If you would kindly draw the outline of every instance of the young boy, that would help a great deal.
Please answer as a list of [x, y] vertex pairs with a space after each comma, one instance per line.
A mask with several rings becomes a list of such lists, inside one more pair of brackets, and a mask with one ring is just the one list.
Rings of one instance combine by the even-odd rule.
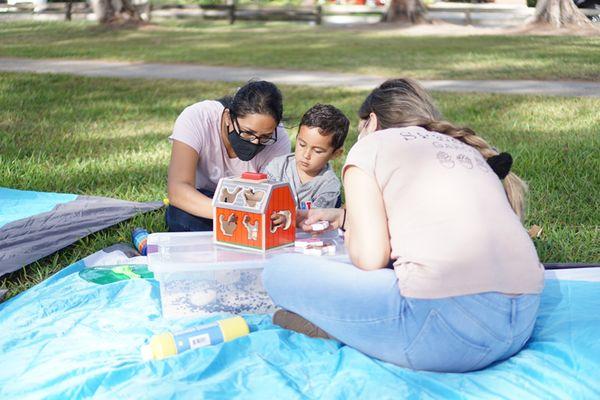
[[266, 166], [265, 171], [271, 179], [288, 182], [296, 199], [299, 209], [340, 207], [341, 203], [340, 195], [341, 185], [339, 180], [329, 164], [330, 160], [339, 156], [343, 153], [343, 145], [349, 129], [349, 120], [340, 110], [331, 105], [316, 104], [305, 113], [302, 118], [296, 140], [295, 152], [290, 154], [275, 158]]

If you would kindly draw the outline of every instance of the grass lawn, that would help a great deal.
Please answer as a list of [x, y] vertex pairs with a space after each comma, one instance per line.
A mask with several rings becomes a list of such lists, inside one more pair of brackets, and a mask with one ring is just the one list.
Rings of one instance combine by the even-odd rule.
[[[178, 114], [186, 106], [201, 99], [216, 98], [234, 90], [234, 84], [166, 81], [122, 80], [62, 76], [0, 73], [0, 186], [30, 190], [65, 192], [143, 201], [160, 200], [165, 196], [167, 167], [170, 148], [166, 139]], [[531, 191], [529, 212], [526, 225], [535, 223], [544, 227], [544, 234], [536, 243], [541, 259], [547, 262], [600, 262], [600, 196], [600, 122], [597, 111], [600, 107], [600, 100], [552, 97], [446, 94], [437, 93], [435, 97], [447, 119], [470, 126], [496, 146], [515, 155], [515, 171], [529, 182]], [[67, 248], [0, 280], [2, 287], [8, 288], [13, 295], [39, 282], [58, 270], [91, 253], [118, 242], [128, 242], [131, 229], [141, 225], [152, 231], [164, 231], [164, 211], [156, 211], [87, 237]], [[366, 94], [338, 89], [319, 89], [295, 87], [282, 87], [285, 99], [285, 122], [291, 136], [295, 135], [295, 125], [304, 111], [318, 101], [334, 103], [352, 118], [353, 128], [345, 147], [349, 149], [356, 140], [356, 110]], [[339, 173], [340, 159], [334, 166]]]
[[397, 30], [378, 28], [369, 29], [318, 27], [292, 23], [237, 23], [232, 27], [223, 22], [194, 22], [166, 23], [138, 29], [120, 30], [107, 30], [90, 23], [80, 22], [3, 22], [0, 26], [0, 57], [75, 58], [196, 63], [211, 65], [246, 66], [295, 69], [339, 71], [388, 76], [410, 76], [421, 79], [563, 79], [600, 80], [600, 37], [482, 36], [452, 37], [426, 36], [414, 37], [404, 36]]

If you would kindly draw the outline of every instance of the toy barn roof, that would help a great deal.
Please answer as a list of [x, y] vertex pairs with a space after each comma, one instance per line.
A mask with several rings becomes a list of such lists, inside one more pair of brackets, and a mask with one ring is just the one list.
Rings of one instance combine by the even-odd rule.
[[288, 185], [280, 181], [268, 180], [264, 174], [252, 174], [253, 178], [249, 179], [242, 177], [234, 177], [222, 178], [218, 184], [212, 202], [213, 207], [242, 211], [253, 213], [264, 213], [268, 206], [273, 190], [279, 187]]

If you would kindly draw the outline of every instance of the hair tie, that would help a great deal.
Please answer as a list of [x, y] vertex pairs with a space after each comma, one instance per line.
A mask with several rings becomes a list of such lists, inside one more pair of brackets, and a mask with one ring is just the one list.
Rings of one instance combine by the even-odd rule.
[[513, 163], [513, 159], [511, 155], [505, 151], [501, 153], [491, 157], [486, 160], [488, 164], [494, 172], [501, 180], [505, 178], [509, 173]]

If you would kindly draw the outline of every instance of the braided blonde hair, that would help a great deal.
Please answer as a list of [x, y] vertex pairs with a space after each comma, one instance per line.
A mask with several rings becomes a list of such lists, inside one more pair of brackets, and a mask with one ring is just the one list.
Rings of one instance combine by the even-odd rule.
[[[419, 126], [430, 131], [435, 131], [452, 137], [478, 150], [486, 160], [491, 157], [497, 155], [498, 151], [493, 148], [481, 137], [476, 134], [472, 129], [465, 127], [457, 127], [451, 123], [443, 120], [441, 115], [430, 96], [420, 85], [417, 81], [410, 79], [392, 79], [385, 82], [371, 92], [362, 105], [359, 111], [359, 117], [364, 120], [368, 119], [370, 114], [374, 113], [377, 117], [378, 129], [386, 129], [395, 127]], [[523, 220], [525, 212], [525, 197], [527, 190], [527, 184], [514, 173], [510, 172], [502, 181], [503, 186], [510, 204], [515, 213]]]

